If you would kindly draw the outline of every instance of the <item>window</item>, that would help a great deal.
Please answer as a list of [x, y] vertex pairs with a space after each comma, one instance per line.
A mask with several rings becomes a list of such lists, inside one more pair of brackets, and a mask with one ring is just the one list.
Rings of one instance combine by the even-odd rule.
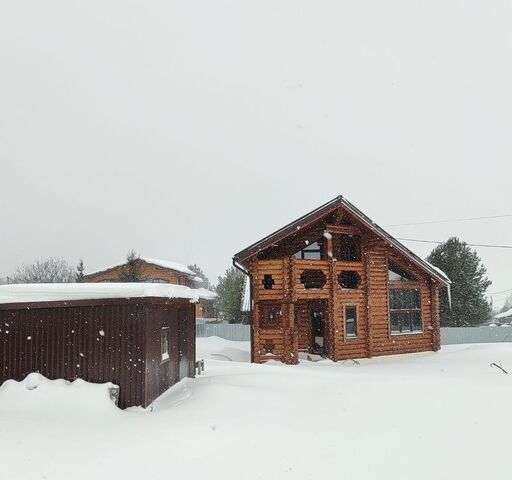
[[322, 255], [321, 254], [322, 247], [319, 241], [309, 244], [302, 250], [298, 252], [293, 257], [299, 259], [316, 260], [321, 260]]
[[169, 353], [169, 327], [163, 327], [161, 330], [161, 361], [163, 362], [169, 360], [170, 356]]
[[390, 326], [392, 334], [402, 334], [422, 332], [421, 294], [420, 289], [392, 288], [389, 291]]
[[303, 271], [300, 277], [300, 282], [304, 285], [305, 289], [321, 289], [326, 283], [327, 279], [325, 274], [320, 270], [309, 269]]
[[272, 289], [275, 282], [271, 274], [264, 274], [264, 278], [262, 284], [263, 282], [264, 289], [268, 290]]
[[264, 329], [275, 329], [281, 327], [281, 319], [282, 315], [281, 306], [279, 303], [275, 303], [261, 302], [260, 305], [259, 317], [260, 327]]
[[177, 276], [176, 279], [176, 284], [178, 285], [182, 285], [182, 280], [180, 276]]
[[344, 306], [345, 316], [345, 330], [347, 338], [353, 338], [357, 337], [357, 306]]
[[152, 278], [154, 279], [148, 279], [147, 282], [150, 283], [158, 283], [165, 284], [170, 283], [166, 280], [157, 278]]
[[413, 281], [418, 280], [414, 276], [409, 273], [404, 269], [395, 263], [389, 260], [388, 265], [388, 281]]
[[341, 245], [340, 259], [343, 261], [361, 261], [361, 256], [360, 237], [358, 236], [344, 234], [340, 236]]
[[338, 277], [338, 282], [341, 287], [345, 289], [356, 289], [360, 286], [361, 278], [357, 271], [343, 271]]

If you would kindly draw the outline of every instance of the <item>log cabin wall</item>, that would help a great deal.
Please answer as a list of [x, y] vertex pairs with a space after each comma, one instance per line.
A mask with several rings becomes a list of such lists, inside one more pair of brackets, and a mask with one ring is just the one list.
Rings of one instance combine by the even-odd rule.
[[[175, 271], [142, 261], [143, 260], [138, 260], [141, 273], [146, 276], [149, 280], [154, 282], [161, 281], [162, 283], [177, 284], [188, 286], [191, 286], [191, 282], [188, 276], [179, 272]], [[85, 281], [92, 283], [117, 281], [124, 265], [121, 265], [107, 270], [87, 275]]]
[[[355, 261], [338, 261], [332, 251], [339, 252], [340, 238], [333, 234], [332, 241], [324, 242], [322, 260], [306, 260], [293, 258], [291, 254], [305, 238], [314, 238], [318, 235], [317, 226], [313, 236], [301, 231], [301, 242], [295, 240], [291, 248], [281, 245], [273, 252], [282, 258], [273, 258], [267, 253], [260, 259], [254, 259], [249, 268], [252, 275], [254, 303], [253, 328], [253, 348], [254, 362], [259, 363], [272, 359], [288, 363], [297, 363], [299, 352], [312, 353], [313, 340], [312, 335], [311, 305], [322, 300], [325, 304], [325, 355], [335, 361], [356, 358], [434, 350], [440, 349], [438, 284], [425, 272], [411, 262], [409, 258], [393, 249], [387, 242], [369, 231], [362, 229], [358, 231], [361, 241], [361, 256]], [[404, 334], [392, 334], [390, 325], [389, 300], [389, 288], [411, 288], [420, 290], [422, 331]], [[388, 260], [400, 265], [415, 277], [414, 281], [388, 281]], [[347, 308], [357, 312], [356, 335], [347, 335], [346, 326]], [[341, 277], [344, 272], [352, 275], [356, 274], [359, 281], [356, 288], [346, 288]], [[317, 288], [306, 288], [304, 274], [308, 275]]]

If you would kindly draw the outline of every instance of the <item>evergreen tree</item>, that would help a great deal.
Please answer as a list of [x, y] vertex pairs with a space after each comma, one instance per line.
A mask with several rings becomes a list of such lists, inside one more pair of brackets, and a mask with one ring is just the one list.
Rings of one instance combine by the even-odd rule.
[[80, 259], [80, 260], [76, 268], [77, 272], [75, 276], [75, 279], [76, 283], [81, 283], [85, 282], [84, 267], [83, 259]]
[[489, 320], [491, 313], [491, 308], [484, 295], [486, 290], [492, 283], [486, 276], [486, 269], [476, 251], [472, 250], [467, 244], [456, 237], [452, 237], [434, 249], [427, 259], [430, 263], [444, 271], [451, 280], [452, 309], [449, 308], [447, 293], [444, 288], [441, 294], [441, 326], [474, 326], [479, 325]]
[[132, 249], [127, 255], [127, 261], [125, 265], [121, 268], [118, 278], [118, 282], [146, 282], [148, 279], [148, 277], [142, 273], [140, 263], [140, 256]]
[[192, 264], [194, 265], [188, 265], [188, 268], [196, 274], [196, 276], [202, 279], [202, 283], [198, 286], [203, 288], [210, 289], [211, 289], [211, 285], [206, 275], [203, 271], [197, 264]]
[[238, 323], [242, 321], [241, 303], [244, 287], [244, 274], [232, 266], [226, 272], [224, 276], [218, 278], [218, 284], [216, 290], [218, 297], [218, 308], [221, 320], [231, 323]]

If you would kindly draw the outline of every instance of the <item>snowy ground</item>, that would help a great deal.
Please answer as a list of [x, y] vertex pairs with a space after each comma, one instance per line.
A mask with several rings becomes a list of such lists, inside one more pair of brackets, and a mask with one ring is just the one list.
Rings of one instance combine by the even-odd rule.
[[[105, 388], [80, 382], [69, 387], [61, 382], [42, 382], [35, 390], [27, 390], [23, 384], [11, 383], [0, 389], [0, 476], [2, 480], [23, 479], [67, 480], [72, 479], [172, 479], [184, 476], [191, 479], [312, 479], [317, 477], [356, 479], [508, 479], [511, 475], [510, 455], [512, 428], [512, 344], [457, 345], [443, 348], [441, 352], [406, 355], [335, 364], [328, 361], [308, 362], [295, 366], [248, 364], [248, 343], [231, 342], [214, 338], [198, 339], [198, 357], [206, 359], [206, 375], [182, 382], [158, 399], [153, 412], [134, 410], [122, 412], [109, 404]], [[499, 361], [511, 374], [507, 375], [489, 365]]]

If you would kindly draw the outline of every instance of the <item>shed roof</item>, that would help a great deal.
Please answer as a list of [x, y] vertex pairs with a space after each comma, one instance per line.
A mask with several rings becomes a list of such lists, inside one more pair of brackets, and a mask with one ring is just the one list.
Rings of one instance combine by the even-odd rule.
[[64, 284], [21, 284], [0, 286], [0, 304], [49, 302], [81, 300], [115, 299], [122, 298], [143, 298], [147, 297], [185, 299], [195, 303], [202, 299], [210, 300], [215, 298], [216, 294], [205, 289], [193, 289], [185, 286], [170, 284], [136, 283], [66, 283]]
[[264, 250], [268, 249], [278, 242], [295, 233], [299, 230], [329, 214], [341, 207], [345, 209], [377, 235], [388, 242], [394, 248], [406, 256], [419, 267], [430, 274], [434, 278], [444, 285], [449, 286], [451, 282], [447, 275], [443, 272], [418, 256], [363, 213], [363, 212], [341, 195], [339, 195], [330, 201], [292, 222], [241, 251], [234, 256], [234, 260], [238, 262], [242, 262]]

